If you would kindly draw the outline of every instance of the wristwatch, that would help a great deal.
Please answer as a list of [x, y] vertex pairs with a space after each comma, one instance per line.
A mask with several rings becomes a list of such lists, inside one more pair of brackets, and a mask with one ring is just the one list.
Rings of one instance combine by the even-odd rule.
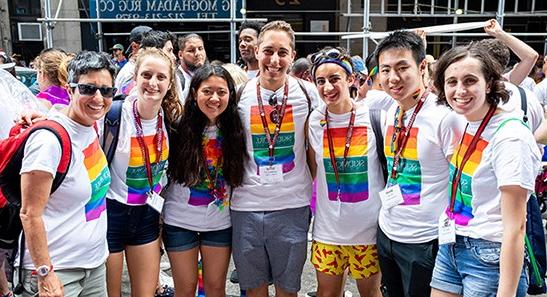
[[43, 278], [47, 276], [53, 269], [53, 267], [51, 264], [50, 266], [46, 265], [42, 265], [38, 267], [37, 267], [33, 274], [38, 275], [38, 276]]

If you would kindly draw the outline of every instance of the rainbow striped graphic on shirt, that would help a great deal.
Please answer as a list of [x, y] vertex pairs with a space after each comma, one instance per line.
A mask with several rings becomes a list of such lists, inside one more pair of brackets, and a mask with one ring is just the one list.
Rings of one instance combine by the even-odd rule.
[[[340, 128], [330, 128], [336, 159], [337, 167], [339, 171], [340, 185], [340, 201], [350, 203], [354, 203], [367, 200], [369, 196], [368, 187], [368, 148], [367, 127], [354, 127], [350, 147], [347, 158], [345, 172], [342, 166], [346, 140], [347, 127]], [[336, 178], [330, 157], [327, 131], [325, 126], [323, 137], [323, 162], [325, 169], [329, 200], [333, 201], [337, 201], [337, 187]]]
[[[477, 146], [464, 166], [460, 181], [459, 189], [456, 194], [456, 198], [454, 208], [454, 213], [451, 215], [454, 219], [456, 224], [462, 226], [467, 226], [470, 220], [474, 218], [472, 204], [472, 179], [475, 172], [481, 161], [483, 152], [488, 144], [488, 142], [481, 138], [477, 143]], [[449, 185], [448, 189], [449, 199], [451, 198], [453, 175], [456, 168], [456, 164], [461, 164], [464, 156], [472, 140], [473, 136], [465, 132], [462, 143], [456, 150], [457, 153], [453, 155], [449, 167]], [[450, 212], [448, 209], [446, 213]]]
[[[283, 173], [290, 172], [295, 166], [294, 162], [295, 156], [293, 149], [295, 141], [295, 126], [293, 116], [293, 106], [287, 104], [281, 128], [275, 147], [274, 154], [275, 158], [272, 164], [277, 165], [282, 164]], [[252, 142], [254, 154], [254, 159], [257, 167], [270, 165], [269, 156], [269, 145], [266, 138], [258, 106], [252, 106], [251, 109], [250, 126], [252, 137]], [[272, 137], [276, 127], [275, 123], [270, 122], [269, 114], [273, 110], [273, 106], [265, 105], [264, 107], [269, 129]]]
[[[205, 206], [214, 201], [214, 197], [210, 194], [209, 187], [210, 181], [207, 179], [205, 174], [202, 182], [196, 186], [190, 188], [190, 195], [188, 203], [189, 205], [198, 206]], [[209, 169], [211, 173], [211, 167], [217, 168], [218, 162], [222, 154], [221, 141], [214, 139], [207, 139], [204, 145], [204, 151], [206, 158], [207, 165], [210, 166]], [[224, 181], [223, 176], [221, 171], [218, 176], [217, 184], [224, 190]], [[226, 199], [222, 202], [228, 203], [228, 199]], [[214, 179], [216, 177], [212, 176], [210, 177]]]
[[[393, 181], [390, 177], [388, 182], [392, 184], [399, 184], [403, 197], [404, 201], [402, 205], [419, 205], [421, 196], [421, 185], [422, 181], [421, 174], [421, 167], [418, 158], [417, 136], [420, 128], [414, 127], [411, 129], [408, 141], [400, 159], [399, 164], [397, 180]], [[387, 161], [388, 175], [390, 175], [395, 153], [391, 150], [391, 142], [394, 131], [394, 127], [390, 124], [384, 141], [385, 143], [384, 151], [386, 156]]]
[[[128, 187], [128, 191], [127, 204], [145, 204], [147, 200], [147, 194], [150, 190], [146, 169], [144, 157], [140, 146], [137, 137], [131, 137], [130, 155], [128, 167], [126, 174], [126, 183]], [[144, 136], [144, 141], [149, 151], [152, 168], [152, 178], [154, 187], [153, 191], [160, 194], [162, 187], [159, 183], [164, 173], [165, 166], [169, 152], [167, 146], [167, 139], [164, 132], [163, 138], [161, 159], [160, 162], [156, 163], [155, 135]]]
[[100, 218], [102, 212], [106, 210], [106, 194], [109, 188], [111, 182], [111, 178], [106, 158], [99, 144], [98, 139], [94, 139], [96, 140], [83, 150], [84, 158], [84, 165], [87, 171], [91, 185], [91, 197], [85, 206], [85, 214], [87, 222]]

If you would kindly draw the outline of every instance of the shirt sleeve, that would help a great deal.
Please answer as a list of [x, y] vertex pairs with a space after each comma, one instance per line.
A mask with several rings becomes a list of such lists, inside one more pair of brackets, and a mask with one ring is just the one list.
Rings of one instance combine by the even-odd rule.
[[[516, 127], [523, 124], [516, 121], [513, 123], [507, 123], [507, 127], [496, 133], [507, 133], [507, 130], [512, 129], [511, 135], [506, 136], [500, 135], [501, 139], [493, 143], [492, 152], [492, 167], [498, 183], [498, 187], [513, 185], [519, 186], [530, 191], [534, 191], [535, 180], [538, 170], [537, 165], [539, 165], [539, 156], [534, 151], [535, 144], [532, 145], [528, 143], [529, 137], [524, 136], [525, 133], [532, 133], [524, 127]], [[522, 134], [521, 138], [518, 134]]]
[[57, 168], [60, 162], [62, 153], [61, 145], [57, 137], [52, 132], [45, 130], [40, 130], [31, 134], [27, 140], [24, 150], [24, 155], [20, 172], [20, 174], [27, 173], [33, 171], [42, 171], [50, 173], [54, 178], [57, 171]]

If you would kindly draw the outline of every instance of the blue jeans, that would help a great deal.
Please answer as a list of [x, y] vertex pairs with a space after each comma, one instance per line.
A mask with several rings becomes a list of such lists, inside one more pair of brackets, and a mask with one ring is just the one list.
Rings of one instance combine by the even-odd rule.
[[[480, 239], [468, 238], [470, 237], [456, 236], [456, 243], [441, 245], [439, 247], [432, 279], [431, 283], [431, 287], [439, 290], [469, 297], [474, 296], [496, 296], [497, 290], [499, 285], [500, 269], [500, 261], [501, 243]], [[524, 263], [516, 293], [517, 297], [526, 296], [528, 285], [528, 280]]]

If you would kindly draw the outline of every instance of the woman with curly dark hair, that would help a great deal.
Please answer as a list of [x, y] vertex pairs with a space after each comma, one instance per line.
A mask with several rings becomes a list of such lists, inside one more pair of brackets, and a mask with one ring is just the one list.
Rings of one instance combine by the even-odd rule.
[[501, 75], [489, 53], [478, 47], [455, 47], [445, 53], [437, 62], [434, 84], [439, 93], [439, 102], [448, 105], [457, 113], [464, 116], [468, 123], [450, 161], [449, 204], [439, 219], [439, 247], [432, 279], [432, 296], [526, 296], [527, 280], [524, 263], [524, 242], [527, 198], [534, 189], [535, 176], [540, 164], [540, 153], [530, 130], [519, 116], [504, 111], [497, 106], [507, 101], [509, 96], [501, 79]]
[[232, 231], [229, 210], [231, 188], [241, 185], [247, 153], [241, 120], [238, 113], [234, 83], [229, 73], [223, 67], [207, 65], [198, 70], [191, 81], [189, 94], [185, 102], [183, 115], [172, 136], [168, 174], [171, 184], [164, 193], [166, 200], [163, 211], [164, 219], [163, 240], [170, 260], [176, 293], [182, 296], [194, 296], [197, 284], [198, 252], [203, 260], [204, 289], [208, 296], [225, 296], [225, 284], [231, 249], [231, 241]]

